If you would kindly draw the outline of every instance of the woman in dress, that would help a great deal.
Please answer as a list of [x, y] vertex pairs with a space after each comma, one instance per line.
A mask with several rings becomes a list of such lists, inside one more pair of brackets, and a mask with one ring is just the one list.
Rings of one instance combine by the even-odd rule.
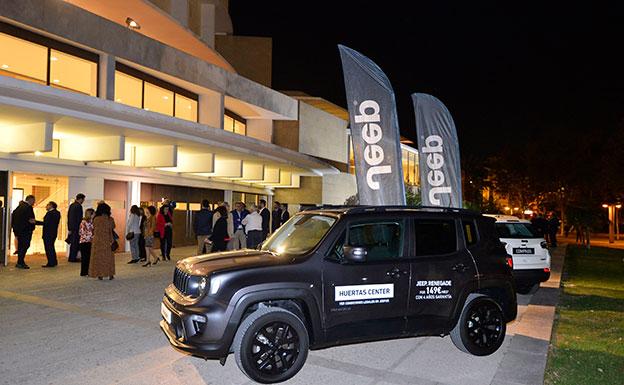
[[215, 252], [226, 251], [227, 246], [228, 230], [228, 221], [227, 223], [228, 214], [227, 210], [225, 206], [219, 206], [215, 211], [220, 215], [213, 227], [213, 231], [210, 239], [213, 243], [212, 251]]
[[88, 276], [89, 266], [90, 262], [91, 248], [93, 236], [93, 218], [95, 211], [91, 208], [85, 209], [85, 214], [83, 219], [79, 227], [79, 248], [81, 256], [81, 267], [80, 276]]
[[155, 247], [157, 247], [155, 238], [154, 234], [156, 231], [156, 221], [157, 209], [153, 206], [149, 206], [145, 212], [146, 216], [144, 229], [145, 247], [146, 254], [147, 258], [147, 263], [142, 266], [146, 267], [156, 265], [159, 260], [159, 258], [156, 252]]
[[140, 226], [139, 245], [140, 257], [140, 261], [144, 262], [147, 261], [147, 255], [146, 251], [147, 251], [145, 240], [145, 232], [146, 220], [147, 218], [145, 209], [141, 206], [139, 209], [141, 221], [140, 222]]
[[113, 231], [115, 227], [115, 223], [111, 215], [111, 209], [109, 205], [105, 203], [100, 203], [97, 207], [93, 221], [93, 234], [91, 254], [89, 269], [89, 277], [97, 277], [100, 281], [104, 276], [108, 276], [110, 280], [114, 279], [115, 269], [115, 261], [112, 246], [114, 240], [113, 235]]
[[163, 261], [171, 260], [170, 255], [172, 246], [173, 234], [172, 232], [173, 228], [173, 220], [171, 212], [169, 205], [163, 205], [160, 209], [159, 213], [156, 220], [156, 224], [160, 239], [160, 247]]

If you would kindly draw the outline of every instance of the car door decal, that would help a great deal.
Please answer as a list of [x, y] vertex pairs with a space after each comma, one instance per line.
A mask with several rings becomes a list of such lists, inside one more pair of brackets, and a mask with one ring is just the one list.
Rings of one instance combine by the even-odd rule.
[[452, 280], [421, 280], [416, 282], [416, 291], [415, 300], [448, 300], [452, 299], [452, 290], [451, 292], [452, 284]]
[[337, 286], [334, 289], [334, 299], [338, 304], [339, 306], [389, 303], [392, 298], [394, 298], [394, 284], [366, 284], [364, 285], [359, 285]]

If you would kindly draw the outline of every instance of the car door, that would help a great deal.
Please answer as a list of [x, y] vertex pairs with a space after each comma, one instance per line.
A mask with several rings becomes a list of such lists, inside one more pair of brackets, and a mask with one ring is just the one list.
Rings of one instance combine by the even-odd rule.
[[[373, 339], [382, 336], [401, 335], [404, 331], [406, 310], [409, 293], [410, 270], [409, 263], [404, 257], [407, 245], [405, 219], [381, 218], [349, 221], [323, 262], [323, 296], [326, 337], [329, 342]], [[366, 248], [367, 253], [365, 262], [347, 262], [344, 258], [343, 245]]]
[[[456, 308], [462, 300], [462, 294], [471, 280], [476, 280], [476, 270], [472, 257], [466, 248], [461, 227], [462, 223], [459, 219], [450, 216], [442, 217], [423, 216], [414, 218], [410, 230], [414, 236], [410, 249], [412, 282], [407, 314], [408, 318], [407, 331], [411, 334], [437, 334], [448, 330]], [[476, 233], [470, 234], [475, 240]], [[471, 228], [474, 232], [474, 223]]]

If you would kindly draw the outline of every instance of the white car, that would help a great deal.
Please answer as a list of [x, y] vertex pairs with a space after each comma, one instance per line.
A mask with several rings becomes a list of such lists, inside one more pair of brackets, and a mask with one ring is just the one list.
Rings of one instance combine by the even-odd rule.
[[495, 225], [500, 239], [505, 245], [507, 253], [512, 256], [513, 264], [513, 273], [516, 286], [516, 291], [521, 294], [534, 294], [539, 288], [540, 283], [549, 280], [550, 274], [551, 258], [548, 249], [547, 243], [543, 237], [535, 233], [530, 221], [507, 215], [486, 215], [492, 217], [496, 220]]

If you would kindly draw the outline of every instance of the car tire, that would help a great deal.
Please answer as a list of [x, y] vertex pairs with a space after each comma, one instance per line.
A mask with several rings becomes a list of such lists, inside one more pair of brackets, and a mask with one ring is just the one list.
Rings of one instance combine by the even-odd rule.
[[450, 334], [452, 340], [456, 347], [462, 351], [477, 356], [485, 356], [494, 353], [502, 344], [505, 338], [506, 328], [505, 318], [500, 304], [490, 297], [478, 294], [471, 294], [466, 301], [461, 314], [457, 323]]
[[262, 307], [251, 314], [240, 324], [233, 342], [233, 349], [239, 369], [252, 380], [261, 383], [275, 383], [285, 381], [291, 378], [301, 370], [307, 358], [309, 346], [309, 337], [305, 324], [298, 316], [287, 310], [276, 307]]
[[536, 293], [540, 287], [539, 283], [535, 283], [537, 284], [531, 285], [520, 286], [516, 289], [517, 293], [524, 295], [531, 295]]

